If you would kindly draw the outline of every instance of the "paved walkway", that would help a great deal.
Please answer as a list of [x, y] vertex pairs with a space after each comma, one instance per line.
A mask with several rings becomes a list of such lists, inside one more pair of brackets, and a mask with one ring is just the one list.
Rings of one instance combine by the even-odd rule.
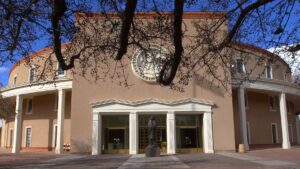
[[89, 169], [139, 169], [137, 168], [146, 169], [164, 169], [168, 168], [181, 169], [213, 169], [217, 168], [226, 169], [300, 169], [300, 147], [289, 150], [275, 149], [252, 151], [244, 154], [234, 153], [218, 153], [214, 154], [196, 153], [172, 155], [162, 155], [161, 157], [147, 158], [142, 154], [130, 156], [131, 155], [102, 155], [98, 156], [70, 154], [56, 155], [51, 152], [24, 152], [17, 154], [12, 154], [8, 152], [0, 152], [0, 169], [43, 169], [47, 168], [56, 169], [82, 169], [80, 168]]
[[221, 155], [237, 159], [242, 160], [243, 160], [255, 163], [260, 164], [267, 166], [297, 166], [297, 164], [292, 162], [285, 161], [279, 160], [269, 159], [267, 158], [257, 157], [245, 154], [233, 153], [225, 152], [223, 153], [218, 153]]
[[2, 169], [44, 169], [48, 168], [55, 169], [115, 169], [117, 168], [125, 162], [129, 157], [129, 155], [104, 155], [100, 156], [82, 155], [66, 155], [68, 156], [63, 156], [59, 158], [42, 161], [38, 163], [22, 165], [17, 166], [13, 167], [0, 167]]
[[139, 155], [134, 155], [130, 158], [117, 169], [136, 169], [147, 168], [147, 169], [151, 168], [155, 169], [160, 168], [180, 168], [184, 169], [186, 168], [190, 168], [190, 167], [182, 162], [178, 157], [169, 155], [163, 155], [160, 157], [156, 157], [148, 158], [143, 154], [137, 154]]

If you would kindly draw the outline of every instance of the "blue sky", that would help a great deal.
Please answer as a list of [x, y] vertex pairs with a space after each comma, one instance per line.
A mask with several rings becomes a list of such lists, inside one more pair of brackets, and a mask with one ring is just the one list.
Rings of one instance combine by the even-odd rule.
[[11, 63], [8, 63], [6, 64], [1, 67], [0, 68], [0, 76], [1, 74], [0, 78], [0, 82], [4, 85], [7, 85], [7, 83], [9, 71], [12, 65]]
[[[7, 84], [10, 68], [13, 66], [13, 63], [9, 62], [7, 63], [2, 66], [0, 66], [0, 81], [5, 87]], [[35, 51], [45, 48], [47, 45], [47, 40], [42, 39], [36, 42], [33, 42], [33, 51]]]

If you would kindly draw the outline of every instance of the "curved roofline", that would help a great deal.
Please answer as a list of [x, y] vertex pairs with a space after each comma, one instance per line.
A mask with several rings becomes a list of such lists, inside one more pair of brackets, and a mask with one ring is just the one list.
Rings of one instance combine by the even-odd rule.
[[[249, 44], [237, 42], [231, 42], [230, 45], [241, 48], [247, 49], [252, 51], [257, 52], [272, 58], [273, 57], [274, 57], [287, 66], [290, 72], [291, 72], [291, 69], [289, 65], [279, 56], [266, 50]], [[37, 56], [42, 55], [49, 52], [53, 50], [53, 46], [49, 46], [49, 47], [44, 48], [37, 51], [23, 58], [15, 63], [10, 70], [9, 74], [9, 78], [14, 69], [19, 65], [24, 62], [25, 62], [26, 59], [32, 59]], [[71, 42], [67, 42], [65, 43], [64, 43], [60, 46], [63, 48], [71, 44]]]
[[[219, 19], [227, 15], [227, 13], [225, 12], [184, 12], [183, 15], [183, 19]], [[103, 18], [106, 16], [110, 17], [111, 18], [120, 18], [117, 13], [106, 13], [105, 15], [101, 13], [91, 12], [76, 12], [74, 15], [76, 20], [83, 18]], [[134, 17], [138, 19], [153, 19], [154, 16], [158, 16], [157, 12], [135, 12]], [[173, 12], [160, 12], [160, 15], [165, 16], [166, 16], [172, 13]]]
[[244, 43], [238, 42], [232, 42], [229, 44], [240, 48], [242, 48], [247, 49], [252, 51], [257, 52], [272, 58], [275, 58], [287, 66], [290, 72], [291, 72], [291, 69], [288, 63], [278, 55], [275, 54], [265, 49], [257, 47], [257, 46], [252, 45]]
[[[9, 74], [9, 78], [12, 72], [16, 67], [24, 62], [25, 62], [26, 59], [33, 59], [33, 58], [43, 54], [48, 53], [53, 50], [53, 46], [50, 46], [39, 50], [35, 52], [30, 54], [30, 55], [24, 57], [15, 63], [10, 70]], [[66, 42], [62, 44], [61, 45], [62, 49], [63, 48], [71, 44], [71, 42]]]

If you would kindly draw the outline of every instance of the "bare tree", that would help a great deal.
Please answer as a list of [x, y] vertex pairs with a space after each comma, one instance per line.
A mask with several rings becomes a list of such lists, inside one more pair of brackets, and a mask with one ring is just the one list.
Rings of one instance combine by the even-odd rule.
[[[9, 116], [14, 114], [14, 106], [13, 102], [9, 99], [5, 98], [6, 99], [1, 98], [2, 96], [0, 95], [0, 118], [7, 119]], [[3, 86], [0, 82], [0, 90]]]
[[[120, 77], [126, 86], [126, 76], [122, 70], [126, 66], [122, 64], [122, 58], [128, 53], [127, 49], [136, 48], [145, 52], [151, 52], [151, 44], [162, 41], [169, 52], [166, 60], [162, 61], [162, 68], [156, 80], [161, 84], [174, 86], [174, 84], [187, 85], [189, 81], [199, 70], [212, 77], [212, 81], [217, 81], [220, 86], [226, 87], [230, 82], [230, 78], [233, 56], [228, 54], [230, 50], [239, 50], [232, 42], [245, 42], [258, 45], [267, 48], [274, 47], [289, 46], [288, 52], [294, 53], [300, 50], [300, 31], [299, 1], [295, 0], [284, 1], [278, 0], [209, 0], [205, 1], [197, 0], [152, 1], [142, 0], [100, 0], [96, 2], [76, 2], [65, 0], [42, 1], [36, 0], [25, 1], [7, 0], [0, 0], [0, 21], [1, 25], [0, 32], [0, 48], [1, 62], [15, 61], [21, 56], [25, 56], [32, 51], [32, 42], [44, 35], [49, 38], [49, 45], [53, 45], [53, 52], [61, 67], [65, 70], [73, 69], [78, 60], [83, 75], [90, 72], [97, 79], [101, 79], [107, 76]], [[184, 12], [189, 10], [198, 11], [222, 11], [226, 13], [215, 13], [213, 22], [205, 21], [194, 21], [193, 25], [196, 30], [197, 34], [190, 36], [184, 28], [185, 24], [183, 18]], [[155, 12], [155, 17], [151, 18], [152, 22], [146, 22], [134, 16], [136, 12]], [[102, 15], [101, 20], [91, 19], [87, 12], [98, 12]], [[73, 41], [65, 53], [61, 47], [64, 41]], [[115, 69], [109, 66], [113, 58], [115, 62]], [[187, 46], [183, 41], [190, 41], [194, 42]], [[223, 29], [223, 25], [228, 25], [229, 30]], [[225, 75], [218, 74], [221, 70]], [[297, 62], [297, 56], [293, 59]], [[92, 68], [88, 72], [86, 68]], [[101, 72], [97, 71], [101, 68]]]

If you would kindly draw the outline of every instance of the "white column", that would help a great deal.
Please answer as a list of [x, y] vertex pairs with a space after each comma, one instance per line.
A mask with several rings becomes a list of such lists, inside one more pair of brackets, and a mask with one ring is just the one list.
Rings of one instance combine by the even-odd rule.
[[5, 140], [6, 126], [6, 120], [4, 119], [2, 119], [2, 127], [1, 131], [2, 129], [1, 133], [2, 131], [1, 136], [1, 147], [4, 148], [5, 146], [4, 140]]
[[138, 116], [137, 112], [133, 111], [134, 112], [130, 112], [129, 117], [129, 154], [138, 154]]
[[65, 91], [61, 89], [58, 92], [58, 103], [57, 120], [57, 135], [56, 148], [55, 150], [56, 154], [61, 154], [63, 150], [63, 145], [64, 129], [64, 125], [65, 107]]
[[166, 120], [167, 126], [167, 154], [176, 154], [176, 121], [175, 112], [173, 111], [169, 112], [167, 112]]
[[296, 131], [297, 143], [300, 144], [300, 132], [299, 119], [298, 114], [296, 117], [296, 124], [295, 122], [296, 126]]
[[213, 129], [212, 116], [212, 112], [204, 112], [203, 117], [203, 128], [204, 144], [204, 152], [207, 153], [214, 153], [213, 144]]
[[21, 145], [21, 141], [22, 119], [22, 104], [23, 100], [22, 96], [18, 95], [17, 94], [16, 99], [15, 117], [14, 130], [14, 137], [13, 144], [12, 153], [19, 153]]
[[295, 119], [296, 123], [295, 121], [296, 127], [296, 131], [297, 143], [300, 144], [300, 136], [299, 123], [299, 119], [298, 114]]
[[240, 125], [240, 135], [241, 143], [244, 144], [245, 149], [246, 151], [249, 150], [249, 146], [247, 138], [247, 122], [246, 117], [245, 100], [245, 92], [243, 87], [239, 87], [238, 90], [238, 101], [239, 109]]
[[280, 113], [281, 119], [282, 135], [282, 148], [285, 149], [290, 149], [290, 142], [289, 137], [288, 122], [287, 118], [286, 101], [286, 97], [285, 93], [282, 92], [280, 95], [279, 101], [280, 103]]
[[101, 139], [102, 131], [102, 116], [100, 114], [96, 113], [94, 113], [93, 116], [93, 120], [92, 124], [93, 122], [92, 135], [92, 155], [100, 155], [101, 153], [101, 147], [102, 143], [101, 142], [102, 137]]

